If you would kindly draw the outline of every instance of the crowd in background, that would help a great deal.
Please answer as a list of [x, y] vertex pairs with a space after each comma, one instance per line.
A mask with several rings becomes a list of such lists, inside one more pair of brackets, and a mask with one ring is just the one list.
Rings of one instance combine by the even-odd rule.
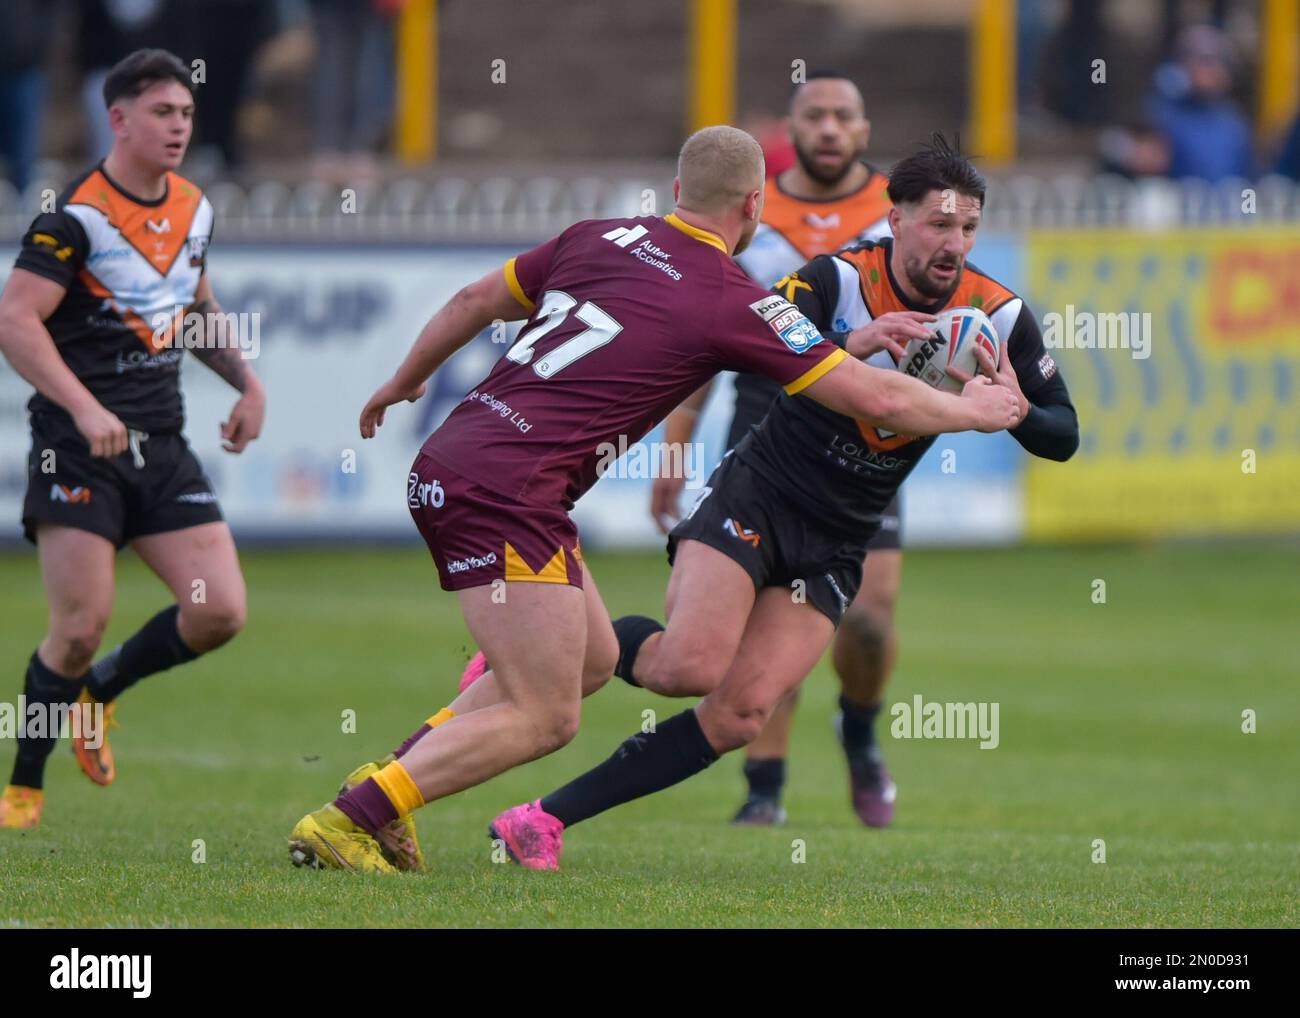
[[[108, 70], [125, 55], [143, 46], [170, 49], [188, 63], [200, 58], [204, 64], [196, 70], [202, 113], [197, 119], [193, 150], [219, 173], [239, 169], [248, 159], [239, 116], [248, 103], [257, 60], [270, 45], [293, 34], [310, 33], [313, 49], [301, 63], [309, 66], [312, 167], [323, 175], [371, 173], [373, 160], [387, 147], [394, 100], [394, 22], [405, 0], [5, 0], [0, 5], [0, 163], [7, 178], [22, 191], [42, 153], [42, 133], [51, 99], [51, 69], [57, 48], [75, 73], [80, 100], [85, 162], [104, 156], [112, 140], [101, 92]], [[57, 39], [57, 28], [70, 26], [70, 38]]]
[[[5, 0], [0, 5], [0, 173], [22, 191], [41, 157], [49, 151], [48, 113], [54, 100], [54, 67], [74, 76], [81, 109], [80, 162], [89, 162], [105, 154], [112, 138], [100, 93], [107, 70], [126, 53], [143, 46], [159, 46], [205, 63], [193, 156], [209, 168], [208, 177], [238, 172], [252, 161], [248, 139], [259, 61], [272, 48], [293, 51], [286, 39], [308, 40], [286, 62], [294, 71], [261, 87], [274, 91], [299, 78], [305, 116], [280, 116], [261, 135], [288, 139], [301, 173], [329, 179], [366, 179], [381, 173], [391, 147], [395, 86], [395, 22], [406, 0]], [[1094, 87], [1092, 59], [1108, 50], [1108, 0], [1067, 0], [1053, 7], [1034, 0], [1019, 0], [1017, 7], [1017, 100], [1022, 123], [1046, 117], [1065, 130], [1093, 133], [1101, 169], [1131, 177], [1197, 178], [1212, 182], [1275, 172], [1300, 180], [1300, 117], [1284, 139], [1259, 139], [1241, 97], [1254, 69], [1254, 55], [1235, 52], [1227, 28], [1229, 15], [1256, 8], [1246, 0], [1160, 0], [1160, 62], [1151, 74], [1146, 97], [1140, 103], [1120, 102]], [[751, 111], [744, 119], [769, 149], [772, 173], [789, 164], [790, 153], [777, 114]], [[1029, 133], [1021, 155], [1033, 157]], [[1046, 20], [1048, 9], [1061, 13], [1057, 21]]]

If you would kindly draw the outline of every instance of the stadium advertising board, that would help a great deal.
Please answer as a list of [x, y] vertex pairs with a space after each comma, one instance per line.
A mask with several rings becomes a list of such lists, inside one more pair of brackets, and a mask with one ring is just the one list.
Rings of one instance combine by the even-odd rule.
[[[217, 428], [234, 402], [229, 388], [199, 364], [188, 363], [182, 371], [190, 441], [208, 471], [239, 537], [411, 538], [415, 536], [405, 504], [405, 482], [418, 445], [505, 350], [519, 329], [515, 323], [487, 329], [438, 373], [421, 403], [393, 408], [377, 441], [362, 442], [357, 435], [357, 415], [373, 389], [391, 373], [431, 313], [462, 285], [499, 266], [516, 249], [488, 247], [306, 247], [214, 245], [209, 263], [217, 296], [227, 310], [257, 315], [256, 367], [270, 394], [264, 435], [238, 458], [222, 452]], [[958, 470], [943, 473], [939, 449], [907, 485], [921, 490], [904, 511], [904, 524], [921, 540], [973, 541], [1011, 538], [1019, 532], [1018, 451], [1006, 436], [962, 436], [943, 445], [954, 450]], [[649, 488], [663, 429], [657, 429], [613, 464], [605, 479], [583, 499], [576, 514], [585, 539], [594, 545], [653, 546], [661, 541], [648, 515]], [[5, 365], [0, 370], [0, 524], [7, 539], [17, 539], [28, 449], [25, 405], [31, 389]], [[721, 457], [732, 402], [730, 378], [724, 377], [716, 387], [697, 434], [700, 444], [683, 463], [687, 474], [686, 507]], [[1014, 270], [1014, 246], [992, 240], [980, 243], [988, 271]], [[0, 282], [16, 251], [0, 251]]]
[[1264, 228], [1247, 230], [1191, 230], [1152, 234], [1124, 231], [1035, 231], [1026, 236], [1027, 294], [1058, 347], [1050, 351], [1066, 374], [1081, 423], [1081, 450], [1066, 466], [1031, 460], [1025, 466], [1025, 523], [1029, 538], [1059, 540], [1295, 532], [1300, 521], [1300, 243], [1293, 230]]

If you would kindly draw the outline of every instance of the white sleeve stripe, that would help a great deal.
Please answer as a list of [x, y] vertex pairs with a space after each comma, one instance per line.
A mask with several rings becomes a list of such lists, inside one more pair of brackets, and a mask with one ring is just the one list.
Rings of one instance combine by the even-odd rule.
[[[843, 259], [836, 257], [832, 259], [837, 271], [839, 282], [839, 292], [831, 323], [838, 321], [853, 322], [863, 315], [869, 320], [870, 316], [866, 313], [865, 305], [860, 292], [860, 277], [857, 269]], [[854, 314], [856, 302], [858, 314]]]
[[1015, 296], [995, 312], [990, 319], [1001, 341], [1005, 344], [1008, 340], [1023, 307], [1023, 300]]

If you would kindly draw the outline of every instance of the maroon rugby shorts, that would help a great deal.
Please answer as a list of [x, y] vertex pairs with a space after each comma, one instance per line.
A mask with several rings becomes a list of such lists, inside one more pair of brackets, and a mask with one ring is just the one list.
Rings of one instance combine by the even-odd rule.
[[421, 451], [413, 464], [407, 481], [407, 500], [411, 515], [435, 562], [443, 589], [451, 591], [491, 584], [495, 581], [566, 584], [581, 589], [583, 570], [577, 528], [563, 507], [541, 507], [518, 502], [474, 483]]

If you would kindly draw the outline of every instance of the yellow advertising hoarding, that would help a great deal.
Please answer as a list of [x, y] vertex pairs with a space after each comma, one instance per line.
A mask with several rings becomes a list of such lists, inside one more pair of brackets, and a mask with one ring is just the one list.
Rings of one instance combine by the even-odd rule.
[[1025, 478], [1026, 537], [1051, 540], [1300, 532], [1300, 230], [1263, 229], [1142, 232], [1125, 230], [1033, 231], [1026, 238], [1025, 288], [1051, 353], [1063, 370], [1080, 416], [1081, 446], [1075, 458], [1065, 465], [1028, 461]]

